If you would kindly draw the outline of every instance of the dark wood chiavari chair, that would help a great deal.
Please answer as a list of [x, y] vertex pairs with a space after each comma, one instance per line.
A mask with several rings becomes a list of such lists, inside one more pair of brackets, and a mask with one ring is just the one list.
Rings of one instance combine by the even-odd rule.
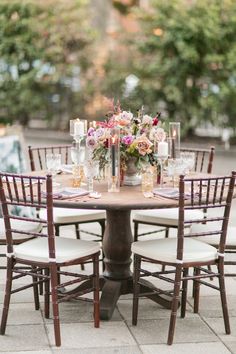
[[[169, 228], [173, 228], [177, 229], [178, 225], [178, 208], [171, 208], [173, 209], [151, 210], [141, 210], [136, 212], [133, 218], [134, 226], [134, 241], [137, 241], [139, 237], [154, 234], [157, 232], [164, 231], [165, 229], [165, 237], [169, 237]], [[195, 155], [195, 160], [194, 171], [202, 173], [202, 172], [211, 173], [212, 171], [215, 150], [214, 146], [209, 149], [183, 148], [181, 148], [180, 152], [193, 152]], [[155, 226], [161, 227], [161, 229], [147, 232], [139, 233], [139, 224]], [[199, 219], [204, 211], [197, 210], [199, 211], [193, 210], [195, 211], [188, 211], [192, 219]]]
[[[105, 221], [106, 215], [105, 211], [101, 210], [74, 209], [62, 208], [54, 208], [54, 214], [55, 232], [59, 237], [59, 230], [61, 226], [70, 225], [75, 225], [76, 238], [80, 240], [80, 230], [79, 225], [83, 224], [97, 222], [101, 227], [101, 234], [94, 233], [83, 230], [84, 233], [88, 233], [99, 238], [98, 239], [100, 242], [105, 230]], [[28, 149], [30, 164], [32, 171], [42, 170], [46, 170], [46, 157], [47, 153], [60, 153], [62, 156], [62, 164], [68, 164], [71, 162], [70, 155], [70, 151], [71, 145], [55, 145], [53, 146], [37, 147], [33, 147], [29, 146]], [[41, 212], [44, 213], [44, 211]]]
[[[45, 317], [49, 319], [49, 312], [50, 294], [51, 294], [53, 314], [54, 330], [56, 347], [61, 345], [59, 312], [58, 305], [60, 302], [79, 297], [89, 292], [93, 292], [94, 315], [94, 326], [99, 328], [99, 261], [100, 247], [96, 242], [79, 240], [60, 237], [55, 237], [54, 233], [53, 212], [52, 177], [49, 175], [45, 177], [41, 177], [10, 174], [6, 173], [0, 173], [0, 197], [4, 218], [6, 233], [7, 255], [7, 272], [4, 303], [3, 308], [0, 331], [2, 335], [5, 334], [11, 294], [33, 287], [36, 301], [36, 309], [39, 309], [38, 288], [38, 284], [45, 283], [45, 296], [44, 309]], [[43, 233], [26, 231], [21, 229], [20, 223], [39, 223], [38, 217], [26, 217], [11, 215], [11, 205], [27, 206], [36, 209], [38, 208], [46, 210], [46, 217], [40, 221], [45, 227]], [[81, 264], [91, 260], [93, 264], [93, 271], [89, 274], [81, 274], [69, 271], [59, 271], [60, 267], [64, 267]], [[59, 288], [78, 283], [85, 280], [90, 281], [91, 285], [90, 289], [84, 290], [78, 290], [72, 293], [58, 293]], [[12, 285], [13, 281], [27, 275], [32, 277], [32, 283], [12, 289]], [[34, 238], [18, 245], [14, 245], [13, 238], [13, 233], [29, 236]], [[71, 277], [68, 281], [58, 284], [58, 274]], [[31, 270], [22, 269], [17, 267], [18, 263], [20, 265], [30, 266]], [[18, 222], [13, 225], [14, 220]], [[43, 195], [42, 188], [45, 188]], [[87, 300], [83, 296], [82, 300]]]
[[[180, 176], [179, 189], [178, 228], [177, 238], [168, 238], [134, 242], [132, 246], [132, 250], [134, 254], [134, 282], [133, 315], [132, 321], [133, 325], [137, 325], [138, 305], [138, 301], [140, 296], [139, 289], [142, 282], [142, 277], [150, 276], [173, 283], [174, 290], [166, 291], [153, 287], [153, 293], [164, 294], [167, 296], [172, 296], [171, 312], [168, 337], [167, 342], [170, 346], [173, 342], [180, 291], [182, 291], [181, 306], [181, 318], [185, 317], [187, 293], [187, 285], [189, 280], [193, 280], [194, 284], [194, 312], [197, 313], [199, 308], [199, 301], [200, 283], [220, 291], [225, 328], [226, 333], [230, 334], [230, 327], [225, 290], [224, 271], [224, 261], [226, 237], [231, 205], [235, 182], [236, 172], [232, 172], [232, 176], [190, 179], [184, 179], [184, 176]], [[223, 212], [221, 216], [211, 216], [208, 212], [206, 218], [202, 218], [198, 220], [191, 220], [186, 217], [187, 210], [197, 210], [203, 208], [207, 210], [211, 209], [220, 208]], [[204, 222], [211, 223], [217, 222], [218, 227], [212, 231], [192, 233], [186, 226], [190, 224], [200, 224]], [[146, 262], [173, 267], [167, 270], [157, 271], [150, 271], [145, 268]], [[218, 234], [218, 247], [216, 248], [195, 238], [210, 237], [217, 237]], [[218, 287], [209, 282], [204, 279], [217, 277], [219, 281]], [[218, 270], [212, 271], [204, 266], [216, 265]], [[194, 269], [193, 276], [189, 272], [190, 267]], [[168, 276], [174, 272], [174, 279]], [[151, 292], [147, 295], [151, 296]]]

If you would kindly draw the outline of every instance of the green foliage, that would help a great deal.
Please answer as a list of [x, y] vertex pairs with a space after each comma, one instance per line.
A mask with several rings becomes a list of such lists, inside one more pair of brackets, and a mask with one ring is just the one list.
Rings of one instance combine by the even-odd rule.
[[[133, 108], [133, 102], [139, 106], [141, 102], [152, 112], [158, 109], [165, 112], [168, 119], [181, 121], [188, 132], [200, 123], [199, 121], [211, 121], [219, 125], [225, 125], [236, 127], [236, 122], [235, 118], [236, 108], [234, 101], [236, 90], [236, 0], [199, 0], [195, 1], [179, 0], [152, 0], [150, 11], [136, 10], [137, 20], [140, 26], [140, 31], [129, 39], [126, 55], [126, 63], [116, 65], [114, 53], [106, 67], [108, 78], [108, 85], [103, 87], [105, 93], [111, 92], [110, 87], [115, 95], [123, 96], [123, 101], [128, 108]], [[128, 74], [136, 74], [139, 80], [135, 89], [127, 95], [125, 91], [125, 78]], [[116, 81], [117, 87], [113, 86]]]
[[[30, 118], [43, 116], [49, 120], [56, 113], [57, 117], [68, 115], [69, 117], [77, 115], [78, 106], [83, 104], [87, 101], [82, 92], [83, 84], [83, 78], [91, 65], [89, 59], [89, 46], [94, 37], [94, 31], [90, 28], [88, 18], [88, 2], [84, 0], [42, 0], [38, 1], [30, 0], [2, 0], [0, 6], [0, 120], [9, 122], [18, 121], [23, 124], [27, 124]], [[80, 86], [73, 87], [73, 80], [77, 80]]]

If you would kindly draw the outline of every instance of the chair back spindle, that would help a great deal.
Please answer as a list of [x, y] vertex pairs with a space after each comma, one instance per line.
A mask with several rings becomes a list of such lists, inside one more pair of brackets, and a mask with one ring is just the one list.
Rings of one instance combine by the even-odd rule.
[[[179, 185], [179, 220], [178, 231], [177, 254], [177, 260], [183, 260], [184, 238], [187, 237], [191, 237], [195, 238], [204, 236], [215, 235], [220, 235], [218, 249], [219, 254], [223, 254], [225, 249], [226, 237], [232, 200], [234, 191], [236, 172], [232, 172], [232, 176], [199, 178], [193, 179], [183, 177], [185, 176], [180, 176]], [[193, 225], [197, 223], [204, 223], [212, 222], [216, 222], [216, 229], [211, 231], [194, 233], [190, 232], [186, 226]], [[185, 218], [185, 210], [199, 210], [204, 208], [207, 212], [204, 219], [198, 219], [190, 220]], [[218, 215], [212, 215], [208, 211], [215, 208], [222, 211], [220, 216]]]
[[[13, 252], [13, 233], [25, 235], [29, 235], [33, 237], [48, 237], [49, 253], [49, 258], [55, 258], [54, 230], [53, 215], [52, 183], [52, 176], [48, 175], [45, 177], [27, 176], [18, 174], [0, 173], [0, 199], [2, 204], [2, 208], [6, 232], [7, 253], [10, 254]], [[35, 212], [35, 217], [27, 217], [19, 215], [12, 215], [11, 210], [13, 205], [28, 207], [36, 210], [40, 208], [47, 208], [47, 219], [39, 219]], [[27, 231], [27, 229], [22, 230], [19, 225], [19, 230], [16, 225], [13, 229], [10, 223], [12, 219], [27, 222], [32, 222], [44, 224], [47, 228], [47, 233]], [[42, 185], [45, 185], [45, 196], [42, 197]]]
[[70, 152], [71, 145], [53, 145], [55, 146], [38, 147], [34, 147], [28, 146], [28, 151], [30, 163], [31, 170], [33, 171], [40, 170], [47, 170], [46, 161], [46, 155], [49, 153], [57, 153], [61, 154], [62, 158], [62, 164], [67, 164], [71, 163]]

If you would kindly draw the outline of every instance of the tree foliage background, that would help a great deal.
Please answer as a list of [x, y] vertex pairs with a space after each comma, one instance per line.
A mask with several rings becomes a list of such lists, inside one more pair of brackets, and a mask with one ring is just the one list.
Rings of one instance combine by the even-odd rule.
[[72, 0], [68, 1], [58, 0], [1, 0], [0, 5], [0, 121], [9, 122], [17, 121], [26, 125], [31, 118], [40, 117], [47, 119], [58, 118], [51, 123], [61, 128], [67, 125], [68, 117], [73, 117], [78, 111], [83, 112], [82, 108], [89, 99], [89, 70], [91, 66], [91, 44], [94, 39], [94, 31], [91, 26], [88, 14], [88, 0]]
[[[123, 98], [123, 102], [126, 107], [135, 108], [144, 103], [149, 111], [162, 110], [168, 119], [181, 121], [188, 133], [202, 121], [209, 121], [216, 125], [236, 127], [236, 106], [234, 102], [236, 94], [236, 0], [150, 0], [151, 6], [146, 11], [137, 9], [133, 10], [139, 25], [139, 31], [128, 39], [121, 35], [120, 47], [124, 50], [111, 53], [108, 61], [105, 65], [107, 78], [103, 86], [104, 93]], [[139, 81], [132, 90], [127, 90], [127, 78], [134, 74]]]
[[[208, 121], [219, 126], [230, 126], [236, 128], [236, 107], [234, 100], [236, 93], [236, 0], [151, 0], [148, 8], [139, 9], [137, 0], [124, 1], [118, 0], [102, 1], [92, 0], [0, 0], [0, 121], [11, 122], [18, 121], [26, 126], [32, 118], [47, 119], [51, 127], [67, 129], [69, 119], [81, 115], [89, 118], [88, 113], [94, 118], [103, 108], [103, 96], [120, 99], [124, 109], [130, 109], [134, 111], [144, 104], [147, 111], [153, 114], [160, 110], [167, 119], [181, 121], [186, 132], [190, 132], [202, 122]], [[109, 10], [112, 5], [125, 18], [134, 17], [139, 31], [129, 33], [124, 30], [113, 34], [114, 39], [106, 37], [106, 25], [109, 21]], [[98, 22], [103, 24], [102, 38], [97, 42], [97, 29], [91, 19], [91, 8], [95, 8], [97, 2], [101, 7], [110, 4], [102, 15], [97, 14]]]

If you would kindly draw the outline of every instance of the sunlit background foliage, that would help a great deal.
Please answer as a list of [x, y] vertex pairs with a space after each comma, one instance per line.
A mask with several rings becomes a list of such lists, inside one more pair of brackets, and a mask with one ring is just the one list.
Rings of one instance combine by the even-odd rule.
[[25, 125], [29, 125], [35, 120], [47, 122], [46, 126], [52, 128], [67, 129], [69, 119], [78, 115], [91, 119], [104, 119], [107, 104], [106, 97], [120, 99], [123, 108], [134, 111], [143, 105], [148, 113], [153, 114], [157, 111], [161, 111], [165, 119], [182, 121], [185, 133], [193, 133], [196, 127], [207, 122], [219, 127], [236, 127], [236, 106], [234, 102], [236, 93], [236, 0], [84, 0], [15, 0], [9, 1], [1, 0], [0, 5], [0, 118], [2, 122], [11, 122], [18, 121]]

